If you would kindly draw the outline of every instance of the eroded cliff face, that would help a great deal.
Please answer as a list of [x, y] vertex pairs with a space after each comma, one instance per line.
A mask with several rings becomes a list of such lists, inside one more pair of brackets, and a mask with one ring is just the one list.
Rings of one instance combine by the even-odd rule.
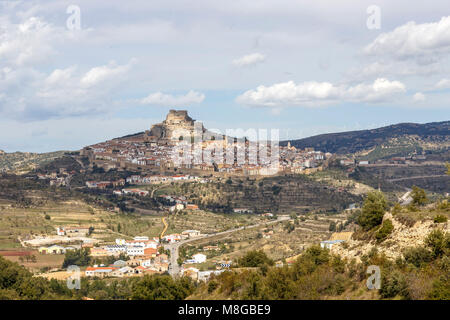
[[402, 257], [404, 249], [411, 247], [424, 246], [424, 240], [431, 231], [437, 228], [449, 233], [449, 222], [443, 223], [435, 223], [430, 219], [418, 221], [411, 227], [404, 225], [399, 221], [390, 213], [385, 213], [383, 220], [390, 219], [394, 227], [394, 229], [387, 239], [379, 244], [375, 241], [351, 240], [335, 245], [331, 248], [331, 252], [339, 255], [343, 258], [350, 260], [354, 258], [357, 262], [361, 262], [361, 257], [366, 254], [367, 254], [375, 247], [389, 258], [394, 260], [399, 257]]

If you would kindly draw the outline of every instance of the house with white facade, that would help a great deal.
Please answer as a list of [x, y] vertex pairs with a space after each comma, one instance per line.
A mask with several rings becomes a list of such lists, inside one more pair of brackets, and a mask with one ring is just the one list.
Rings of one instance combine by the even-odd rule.
[[202, 263], [206, 262], [206, 255], [199, 253], [198, 253], [194, 255], [193, 254], [192, 258], [194, 261], [194, 263]]

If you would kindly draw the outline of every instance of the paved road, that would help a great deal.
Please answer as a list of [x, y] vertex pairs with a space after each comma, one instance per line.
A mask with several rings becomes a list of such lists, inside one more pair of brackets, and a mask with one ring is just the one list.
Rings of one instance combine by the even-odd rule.
[[180, 246], [185, 244], [191, 242], [203, 239], [211, 238], [217, 236], [223, 235], [239, 231], [241, 230], [254, 228], [263, 225], [277, 223], [281, 221], [285, 221], [290, 220], [290, 216], [281, 216], [276, 220], [263, 222], [253, 225], [231, 229], [226, 231], [210, 234], [203, 235], [198, 237], [187, 239], [176, 243], [164, 245], [164, 248], [170, 250], [169, 273], [172, 276], [177, 276], [181, 275], [181, 268], [177, 262], [179, 255], [179, 250]]

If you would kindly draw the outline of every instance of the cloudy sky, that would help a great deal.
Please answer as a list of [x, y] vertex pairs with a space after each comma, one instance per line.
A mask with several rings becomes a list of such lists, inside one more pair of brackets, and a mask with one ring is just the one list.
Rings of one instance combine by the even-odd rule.
[[279, 128], [281, 138], [299, 138], [321, 133], [371, 128], [402, 122], [426, 122], [450, 120], [450, 8], [447, 0], [431, 0], [414, 4], [405, 0], [352, 1], [236, 0], [232, 1], [110, 0], [48, 0], [34, 1], [0, 0], [0, 148], [8, 152], [19, 151], [41, 152], [59, 150], [76, 150], [86, 145], [123, 135], [145, 130], [153, 123], [160, 122], [170, 108], [187, 109], [194, 119], [202, 120], [207, 128], [222, 129]]

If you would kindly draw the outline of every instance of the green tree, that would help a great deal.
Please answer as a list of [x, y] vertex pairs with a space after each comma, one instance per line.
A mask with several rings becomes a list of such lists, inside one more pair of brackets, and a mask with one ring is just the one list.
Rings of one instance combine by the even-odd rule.
[[331, 221], [329, 227], [329, 231], [334, 232], [336, 231], [336, 223], [333, 221]]
[[385, 198], [383, 193], [379, 191], [374, 191], [368, 193], [367, 197], [364, 202], [360, 216], [358, 218], [358, 224], [366, 231], [367, 231], [381, 224], [385, 212], [387, 208], [387, 202]]
[[194, 286], [190, 278], [184, 277], [180, 279], [176, 280], [167, 275], [153, 275], [149, 276], [147, 275], [137, 280], [132, 284], [132, 299], [143, 300], [182, 300], [194, 292]]
[[267, 256], [262, 250], [258, 251], [255, 250], [247, 252], [242, 258], [238, 259], [238, 265], [241, 267], [260, 267], [266, 265], [270, 265], [270, 266], [274, 265], [274, 261]]
[[66, 252], [62, 267], [66, 268], [71, 265], [83, 266], [87, 266], [89, 265], [91, 261], [90, 252], [89, 248], [81, 248], [83, 249], [69, 250]]
[[411, 195], [412, 199], [412, 203], [419, 206], [426, 204], [428, 201], [427, 195], [426, 194], [424, 190], [416, 186], [413, 186], [412, 189]]
[[390, 219], [386, 219], [383, 223], [380, 229], [376, 232], [375, 236], [378, 242], [381, 242], [385, 240], [393, 230], [394, 228], [391, 220]]

